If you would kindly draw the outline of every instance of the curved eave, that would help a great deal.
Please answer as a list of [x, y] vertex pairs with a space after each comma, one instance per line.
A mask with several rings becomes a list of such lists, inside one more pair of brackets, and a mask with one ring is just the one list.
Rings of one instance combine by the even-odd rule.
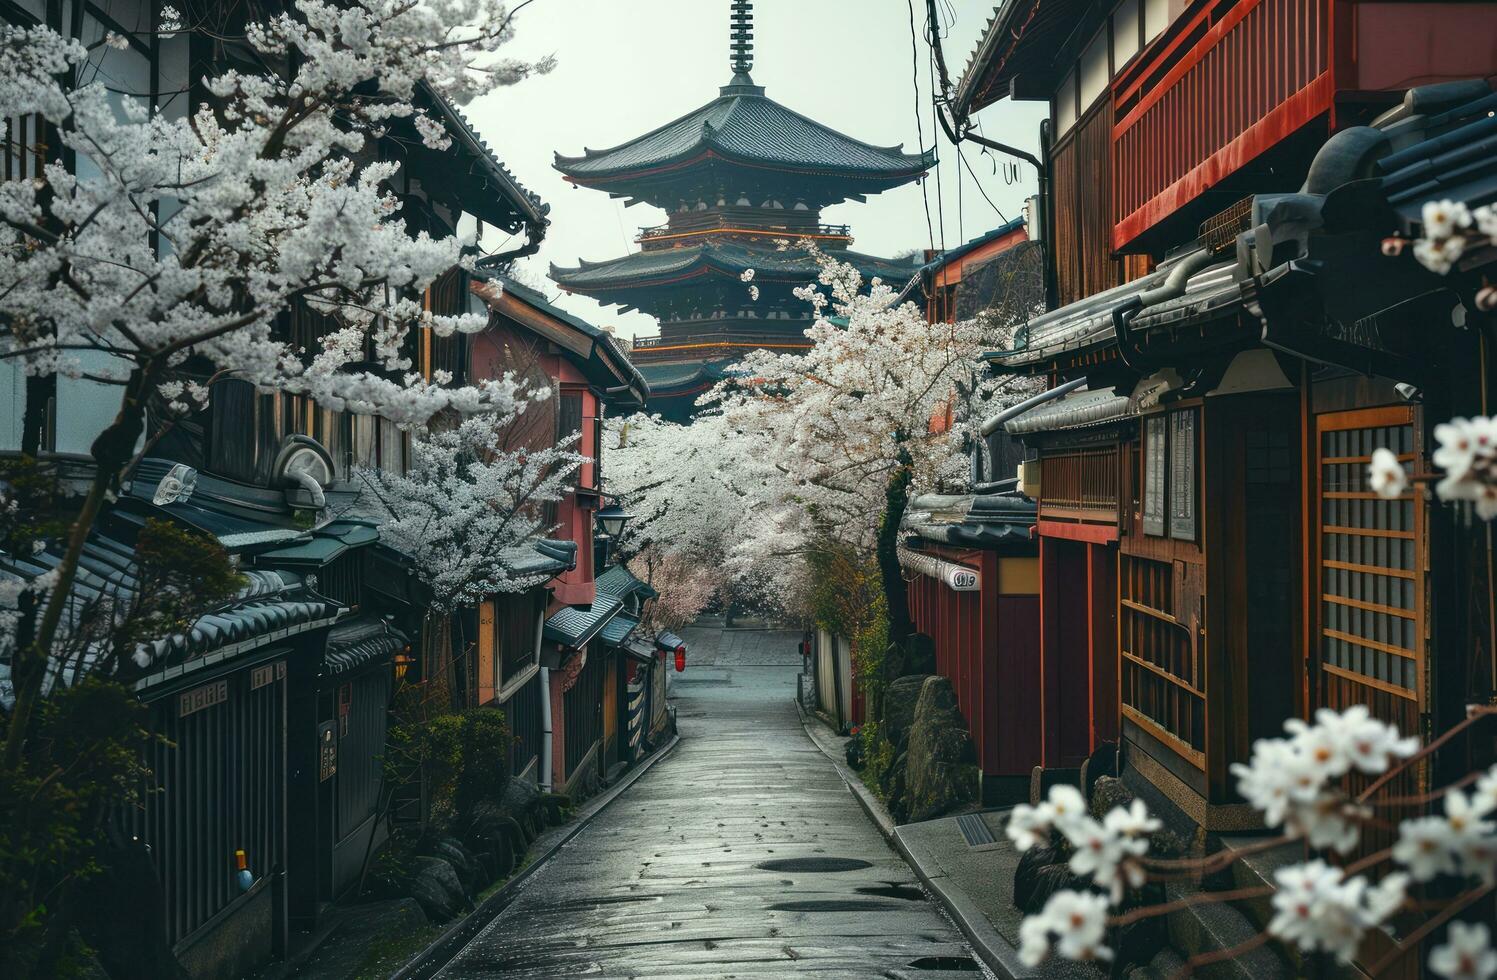
[[905, 165], [878, 170], [813, 165], [749, 157], [715, 146], [699, 148], [643, 166], [586, 171], [568, 169], [559, 156], [553, 166], [574, 184], [603, 188], [609, 183], [647, 179], [693, 167], [705, 161], [716, 159], [738, 166], [799, 176], [815, 176], [853, 180], [875, 180], [902, 183], [926, 175], [933, 162], [929, 156], [908, 157]]

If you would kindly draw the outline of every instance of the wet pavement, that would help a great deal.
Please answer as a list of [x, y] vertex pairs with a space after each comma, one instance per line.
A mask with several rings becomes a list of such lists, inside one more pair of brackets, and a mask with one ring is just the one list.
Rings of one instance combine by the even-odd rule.
[[672, 681], [682, 742], [540, 870], [512, 904], [441, 972], [443, 978], [758, 978], [812, 975], [818, 978], [963, 978], [984, 976], [957, 931], [914, 884], [915, 876], [874, 828], [828, 761], [805, 735], [793, 703], [799, 633], [705, 636], [687, 639], [705, 655]]

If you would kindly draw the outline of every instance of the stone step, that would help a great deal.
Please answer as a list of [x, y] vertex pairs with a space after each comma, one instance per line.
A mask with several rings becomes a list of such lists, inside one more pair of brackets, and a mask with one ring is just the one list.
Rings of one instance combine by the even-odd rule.
[[[1185, 958], [1238, 946], [1254, 938], [1261, 930], [1243, 910], [1230, 903], [1213, 903], [1189, 906], [1168, 916], [1167, 923], [1171, 946], [1178, 955]], [[1279, 952], [1276, 945], [1268, 944], [1246, 951], [1229, 959], [1209, 964], [1195, 971], [1194, 976], [1208, 980], [1287, 980], [1297, 975], [1294, 968]], [[1197, 889], [1171, 884], [1167, 889], [1167, 899], [1174, 902]]]

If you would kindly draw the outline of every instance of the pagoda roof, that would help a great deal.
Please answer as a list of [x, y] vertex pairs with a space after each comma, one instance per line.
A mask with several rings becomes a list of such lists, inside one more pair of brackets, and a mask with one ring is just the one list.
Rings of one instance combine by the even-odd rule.
[[[584, 293], [622, 288], [631, 289], [665, 285], [702, 276], [738, 277], [748, 270], [755, 270], [755, 282], [779, 281], [803, 284], [816, 279], [820, 271], [815, 257], [802, 248], [782, 250], [773, 245], [756, 245], [734, 241], [707, 241], [694, 246], [638, 252], [613, 260], [597, 263], [582, 262], [575, 268], [551, 266], [550, 277], [566, 290]], [[902, 283], [916, 270], [912, 265], [850, 251], [839, 250], [830, 254], [837, 260], [853, 264], [866, 279], [878, 278]]]
[[904, 153], [903, 146], [879, 147], [849, 137], [796, 112], [763, 95], [763, 90], [740, 75], [713, 101], [642, 136], [606, 150], [585, 150], [581, 157], [556, 156], [554, 167], [577, 183], [606, 185], [616, 179], [652, 176], [714, 156], [763, 169], [881, 181], [893, 186], [921, 176], [934, 164], [934, 152]]

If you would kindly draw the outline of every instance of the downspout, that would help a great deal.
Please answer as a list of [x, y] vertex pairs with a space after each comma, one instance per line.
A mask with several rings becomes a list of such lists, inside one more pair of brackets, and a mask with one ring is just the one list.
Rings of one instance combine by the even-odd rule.
[[1147, 369], [1142, 365], [1141, 350], [1135, 349], [1130, 328], [1131, 322], [1146, 308], [1183, 295], [1190, 278], [1211, 264], [1213, 257], [1209, 252], [1202, 250], [1184, 258], [1170, 272], [1162, 284], [1134, 295], [1113, 310], [1112, 315], [1120, 356], [1126, 366], [1133, 370], [1147, 373]]
[[[541, 792], [550, 792], [552, 787], [553, 736], [549, 669], [543, 666], [539, 670], [540, 699], [541, 707], [541, 737], [539, 770]], [[535, 648], [539, 653], [544, 629], [545, 614], [543, 609], [537, 619]]]
[[326, 499], [321, 485], [313, 475], [305, 471], [298, 471], [288, 475], [304, 489], [312, 498], [313, 506], [320, 510], [326, 507]]

